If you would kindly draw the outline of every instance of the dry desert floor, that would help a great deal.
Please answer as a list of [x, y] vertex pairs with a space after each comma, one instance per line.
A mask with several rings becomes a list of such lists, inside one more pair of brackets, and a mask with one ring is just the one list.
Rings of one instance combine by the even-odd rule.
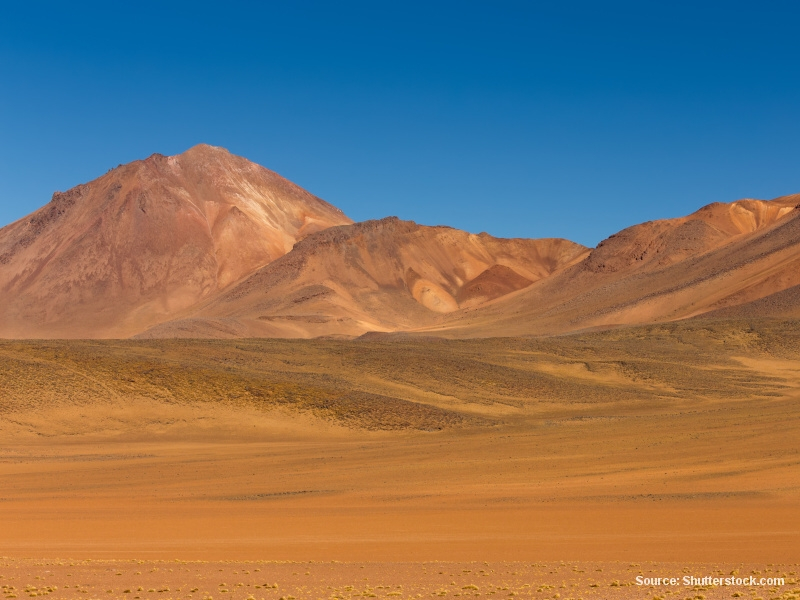
[[[392, 597], [491, 595], [551, 598], [665, 598], [800, 597], [800, 324], [792, 321], [687, 322], [538, 339], [437, 340], [396, 337], [350, 340], [1, 341], [0, 346], [0, 552], [0, 578], [5, 598], [50, 594], [55, 598], [162, 599]], [[704, 575], [735, 573], [786, 577], [781, 587], [636, 586], [637, 574]]]
[[[389, 600], [446, 597], [534, 598], [560, 600], [583, 598], [589, 600], [643, 598], [707, 600], [718, 598], [776, 598], [794, 600], [800, 596], [797, 565], [738, 564], [732, 567], [715, 564], [679, 563], [629, 563], [570, 561], [546, 562], [392, 562], [248, 561], [58, 560], [0, 559], [0, 574], [4, 596], [9, 599], [45, 596], [68, 599], [173, 600], [244, 600], [385, 598]], [[691, 577], [784, 578], [784, 585], [745, 585], [715, 586], [693, 583], [662, 586], [638, 585], [635, 577], [650, 578], [665, 575], [678, 578]]]

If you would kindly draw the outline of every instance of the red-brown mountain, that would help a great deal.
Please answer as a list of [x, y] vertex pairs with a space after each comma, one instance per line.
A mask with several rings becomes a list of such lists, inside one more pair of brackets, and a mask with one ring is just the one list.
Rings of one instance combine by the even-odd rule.
[[439, 335], [464, 336], [553, 334], [587, 328], [649, 323], [702, 316], [715, 317], [800, 317], [800, 296], [796, 286], [800, 285], [800, 194], [767, 201], [742, 200], [728, 204], [711, 204], [686, 217], [645, 223], [625, 229], [599, 244], [584, 260], [501, 301], [455, 314], [437, 327]]
[[197, 337], [358, 335], [373, 331], [460, 337], [555, 334], [587, 328], [658, 322], [695, 317], [800, 316], [800, 196], [710, 204], [689, 216], [634, 225], [608, 238], [592, 250], [566, 240], [501, 239], [389, 218], [353, 224], [342, 212], [268, 170], [216, 147], [198, 146], [176, 157], [153, 156], [118, 168], [92, 182], [55, 195], [49, 204], [27, 217], [0, 230], [0, 337]]
[[429, 227], [391, 217], [385, 219], [329, 228], [300, 241], [290, 253], [259, 270], [241, 283], [189, 311], [184, 318], [161, 324], [144, 333], [141, 337], [209, 337], [232, 336], [305, 337], [324, 335], [358, 335], [371, 331], [413, 330], [439, 323], [445, 315], [507, 296], [553, 274], [586, 256], [588, 248], [563, 239], [498, 239], [484, 233], [476, 235], [447, 227]]
[[0, 230], [0, 337], [124, 337], [133, 335], [217, 293], [288, 252], [299, 239], [328, 227], [352, 222], [341, 211], [267, 169], [213, 146], [199, 145], [178, 156], [157, 155], [119, 167], [91, 182], [54, 195], [51, 202], [32, 214]]

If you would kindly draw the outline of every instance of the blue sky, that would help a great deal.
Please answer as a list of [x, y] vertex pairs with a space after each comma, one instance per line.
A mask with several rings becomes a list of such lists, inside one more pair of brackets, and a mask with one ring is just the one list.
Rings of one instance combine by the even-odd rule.
[[687, 214], [709, 202], [800, 193], [800, 4], [792, 2], [507, 2], [501, 1], [301, 2], [6, 2], [0, 20], [0, 225], [14, 221], [49, 201], [51, 194], [97, 177], [113, 167], [154, 153], [177, 154], [199, 142], [219, 145], [273, 169], [360, 220], [391, 215], [506, 237], [566, 237], [590, 246], [632, 223]]

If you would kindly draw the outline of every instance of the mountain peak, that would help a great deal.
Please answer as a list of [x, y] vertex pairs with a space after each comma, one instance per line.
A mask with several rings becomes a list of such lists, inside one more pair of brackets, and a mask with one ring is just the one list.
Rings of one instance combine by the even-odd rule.
[[232, 158], [238, 158], [242, 160], [247, 160], [233, 154], [223, 147], [201, 143], [191, 147], [182, 153], [172, 156], [171, 158], [182, 160], [228, 160]]
[[51, 202], [20, 221], [0, 229], [0, 292], [7, 301], [0, 309], [0, 336], [13, 337], [108, 337], [125, 336], [164, 319], [216, 293], [290, 251], [295, 242], [321, 229], [353, 222], [338, 209], [273, 172], [219, 147], [201, 144], [175, 156], [156, 155], [118, 167], [96, 180], [53, 195]]

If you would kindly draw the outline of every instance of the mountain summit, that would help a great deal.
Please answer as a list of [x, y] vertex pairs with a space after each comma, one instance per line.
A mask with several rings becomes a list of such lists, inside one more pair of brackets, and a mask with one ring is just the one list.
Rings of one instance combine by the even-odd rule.
[[91, 182], [54, 195], [50, 203], [28, 216], [0, 230], [0, 335], [7, 337], [126, 337], [158, 323], [235, 283], [290, 251], [298, 240], [327, 227], [352, 223], [341, 211], [271, 171], [218, 147], [198, 145], [177, 156], [154, 155], [119, 167]]

